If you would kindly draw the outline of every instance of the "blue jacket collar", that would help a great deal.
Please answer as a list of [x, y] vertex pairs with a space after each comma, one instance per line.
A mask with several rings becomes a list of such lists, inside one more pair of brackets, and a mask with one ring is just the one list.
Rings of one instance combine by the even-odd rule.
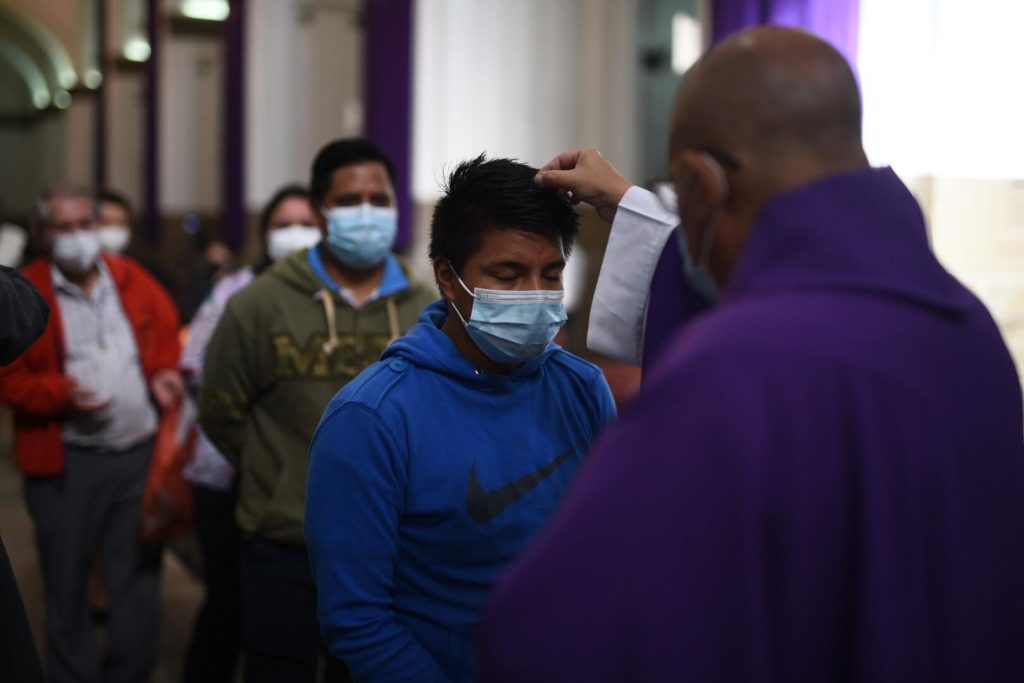
[[[394, 295], [409, 288], [409, 281], [397, 259], [393, 254], [389, 254], [385, 260], [383, 277], [375, 297], [369, 301]], [[308, 250], [307, 259], [310, 266], [316, 276], [333, 292], [340, 292], [342, 288], [327, 272], [317, 246]]]

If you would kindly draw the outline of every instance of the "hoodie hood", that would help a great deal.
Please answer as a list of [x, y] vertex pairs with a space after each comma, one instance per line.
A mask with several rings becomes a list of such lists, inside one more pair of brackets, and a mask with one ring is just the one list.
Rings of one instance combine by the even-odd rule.
[[310, 267], [307, 258], [309, 248], [295, 251], [271, 266], [267, 273], [271, 276], [276, 278], [301, 291], [312, 295], [325, 288], [325, 284], [319, 279]]
[[423, 309], [416, 324], [407, 334], [392, 344], [380, 359], [401, 358], [415, 365], [433, 370], [477, 385], [500, 384], [529, 376], [538, 371], [561, 347], [551, 342], [543, 353], [523, 364], [511, 373], [499, 374], [488, 372], [476, 366], [459, 352], [454, 343], [441, 328], [449, 314], [447, 303], [443, 299], [434, 302]]
[[407, 286], [403, 289], [384, 294], [356, 309], [347, 299], [341, 296], [324, 282], [311, 265], [310, 250], [317, 246], [293, 252], [273, 266], [267, 273], [269, 277], [273, 278], [319, 302], [323, 310], [324, 328], [328, 336], [327, 347], [332, 353], [341, 342], [337, 331], [339, 315], [359, 315], [364, 311], [368, 312], [378, 305], [386, 308], [391, 340], [395, 340], [401, 335], [398, 308], [410, 300], [429, 301], [432, 295], [426, 291], [425, 287], [412, 279], [407, 266], [396, 258], [391, 259], [400, 267]]
[[[310, 266], [309, 259], [310, 249], [317, 249], [317, 246], [294, 251], [273, 265], [265, 273], [295, 289], [313, 296], [318, 296], [321, 290], [330, 290]], [[433, 294], [428, 291], [427, 287], [412, 277], [408, 264], [400, 257], [394, 256], [408, 284], [406, 289], [393, 294], [385, 293], [382, 298], [394, 298], [401, 300], [414, 294], [420, 297], [432, 298]], [[339, 302], [344, 300], [335, 293], [335, 297]]]

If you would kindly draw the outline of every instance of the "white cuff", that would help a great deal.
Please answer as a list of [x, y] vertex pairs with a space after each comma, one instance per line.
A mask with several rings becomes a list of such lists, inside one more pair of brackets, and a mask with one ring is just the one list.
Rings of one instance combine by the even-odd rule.
[[617, 210], [595, 291], [589, 323], [587, 343], [590, 350], [633, 365], [640, 365], [642, 358], [645, 319], [651, 281], [666, 243], [679, 222], [678, 216], [666, 208], [655, 194], [634, 185], [624, 195]]

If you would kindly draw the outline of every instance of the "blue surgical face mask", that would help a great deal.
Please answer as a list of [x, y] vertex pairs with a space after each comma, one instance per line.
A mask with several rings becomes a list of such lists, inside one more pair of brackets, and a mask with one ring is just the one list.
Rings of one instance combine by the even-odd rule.
[[472, 313], [468, 322], [454, 304], [450, 303], [473, 341], [488, 358], [500, 364], [517, 364], [525, 362], [542, 354], [567, 320], [563, 290], [496, 290], [476, 288], [471, 292], [460, 277], [456, 274], [458, 281], [465, 291], [474, 298]]
[[362, 269], [370, 268], [379, 264], [386, 258], [394, 243], [397, 232], [397, 210], [390, 207], [377, 207], [367, 203], [354, 207], [339, 207], [323, 212], [328, 222], [326, 243], [331, 252], [343, 263], [353, 268]]

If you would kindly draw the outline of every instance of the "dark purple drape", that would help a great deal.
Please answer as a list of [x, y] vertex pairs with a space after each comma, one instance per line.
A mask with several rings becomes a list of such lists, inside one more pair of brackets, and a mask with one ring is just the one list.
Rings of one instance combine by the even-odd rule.
[[106, 81], [108, 77], [106, 48], [107, 38], [107, 0], [97, 0], [95, 7], [97, 55], [96, 67], [100, 72], [103, 78], [95, 92], [94, 153], [93, 183], [96, 188], [104, 188], [107, 184], [106, 162], [107, 156], [107, 93]]
[[396, 251], [404, 251], [411, 243], [412, 208], [411, 193], [412, 94], [413, 0], [367, 0], [365, 10], [365, 70], [364, 74], [366, 135], [391, 159], [396, 175], [396, 191], [399, 216], [399, 229], [395, 247]]
[[712, 42], [716, 43], [733, 32], [759, 24], [769, 24], [804, 28], [817, 34], [837, 47], [846, 57], [851, 64], [855, 64], [859, 17], [859, 0], [714, 0], [712, 7]]
[[144, 234], [148, 242], [152, 244], [157, 243], [160, 233], [160, 213], [159, 178], [160, 160], [159, 137], [159, 103], [160, 77], [159, 60], [161, 56], [160, 35], [161, 31], [160, 0], [147, 0], [147, 36], [151, 51], [145, 66], [146, 82], [146, 94], [145, 101], [146, 123], [144, 143], [145, 154], [144, 159]]
[[246, 220], [244, 200], [245, 168], [245, 16], [246, 4], [244, 0], [230, 0], [230, 13], [224, 28], [225, 70], [223, 124], [223, 152], [222, 203], [223, 227], [222, 234], [229, 246], [237, 249], [243, 243], [246, 233]]

